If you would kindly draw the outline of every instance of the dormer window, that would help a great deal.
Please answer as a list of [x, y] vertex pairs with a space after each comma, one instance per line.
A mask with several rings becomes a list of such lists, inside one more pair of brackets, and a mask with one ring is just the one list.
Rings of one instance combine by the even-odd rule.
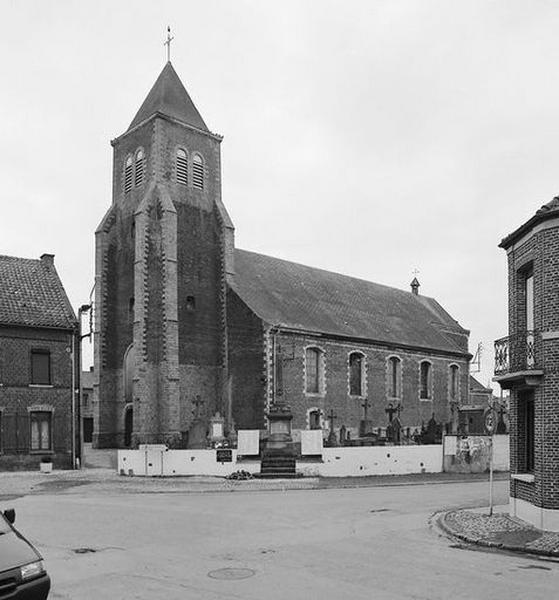
[[198, 154], [194, 154], [192, 160], [192, 184], [195, 189], [204, 190], [204, 163], [202, 157]]
[[133, 166], [132, 157], [128, 156], [125, 163], [124, 178], [124, 192], [129, 193], [132, 187], [133, 170]]
[[185, 150], [181, 148], [178, 148], [176, 156], [176, 179], [177, 183], [186, 186], [188, 183], [188, 167], [187, 154]]
[[139, 149], [136, 154], [135, 167], [135, 176], [134, 183], [137, 188], [143, 184], [144, 176], [144, 153], [142, 149]]

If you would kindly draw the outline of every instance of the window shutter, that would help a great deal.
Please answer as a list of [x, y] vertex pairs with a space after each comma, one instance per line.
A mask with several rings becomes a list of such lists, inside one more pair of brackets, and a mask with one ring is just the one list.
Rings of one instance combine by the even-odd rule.
[[187, 153], [182, 149], [177, 150], [176, 163], [176, 177], [177, 183], [187, 186], [188, 182], [188, 168]]
[[204, 167], [202, 158], [198, 155], [193, 155], [192, 165], [193, 187], [200, 190], [204, 190]]

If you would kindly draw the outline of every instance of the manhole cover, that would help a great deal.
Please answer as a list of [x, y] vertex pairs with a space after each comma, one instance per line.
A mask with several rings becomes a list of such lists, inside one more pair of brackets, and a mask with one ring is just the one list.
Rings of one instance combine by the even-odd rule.
[[92, 548], [84, 547], [80, 548], [77, 548], [73, 549], [73, 552], [77, 554], [95, 553], [97, 550]]
[[251, 577], [255, 575], [255, 571], [251, 569], [243, 568], [223, 568], [208, 572], [208, 576], [215, 579], [226, 580], [238, 580], [247, 578]]

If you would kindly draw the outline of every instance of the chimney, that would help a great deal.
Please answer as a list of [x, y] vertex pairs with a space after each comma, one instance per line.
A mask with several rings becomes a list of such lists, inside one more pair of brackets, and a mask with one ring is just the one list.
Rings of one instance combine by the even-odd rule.
[[45, 253], [40, 256], [40, 260], [46, 264], [53, 266], [54, 264], [54, 254]]
[[412, 294], [417, 295], [418, 295], [419, 291], [420, 284], [416, 277], [415, 276], [411, 283], [411, 288]]

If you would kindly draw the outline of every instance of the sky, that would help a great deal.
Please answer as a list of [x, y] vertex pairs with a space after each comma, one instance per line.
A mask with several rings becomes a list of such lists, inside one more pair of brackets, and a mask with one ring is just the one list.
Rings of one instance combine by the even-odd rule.
[[172, 63], [211, 130], [222, 135], [223, 200], [234, 222], [238, 247], [405, 289], [418, 269], [421, 293], [435, 298], [470, 332], [470, 350], [483, 345], [480, 380], [487, 385], [493, 370], [493, 340], [507, 335], [506, 253], [497, 244], [559, 191], [559, 3], [540, 0], [461, 1], [455, 0], [304, 0], [275, 2], [236, 0], [126, 1], [0, 0], [0, 254], [35, 258], [46, 252], [55, 254], [55, 263], [74, 308], [88, 301], [94, 278], [94, 231], [111, 202], [112, 139], [125, 131], [165, 63], [166, 25], [172, 27]]

